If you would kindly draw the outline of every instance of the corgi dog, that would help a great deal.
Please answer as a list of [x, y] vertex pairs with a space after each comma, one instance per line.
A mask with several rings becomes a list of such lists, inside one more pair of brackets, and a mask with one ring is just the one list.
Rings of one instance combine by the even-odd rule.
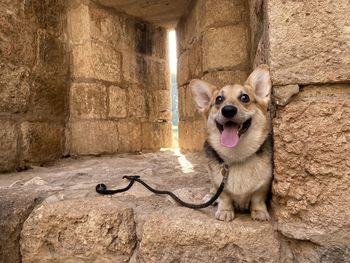
[[215, 215], [217, 219], [224, 221], [230, 221], [234, 219], [234, 209], [250, 209], [252, 220], [266, 221], [270, 219], [265, 202], [270, 186], [272, 178], [272, 154], [270, 138], [270, 116], [269, 111], [271, 84], [269, 69], [268, 65], [260, 65], [250, 75], [244, 84], [227, 85], [221, 88], [216, 87], [204, 81], [196, 79], [192, 80], [189, 85], [198, 108], [205, 118], [207, 138], [204, 148], [208, 159], [208, 167], [210, 178], [214, 188], [218, 188], [222, 180], [222, 175], [221, 171], [224, 163], [228, 169], [228, 180], [223, 191], [218, 200], [218, 208]]

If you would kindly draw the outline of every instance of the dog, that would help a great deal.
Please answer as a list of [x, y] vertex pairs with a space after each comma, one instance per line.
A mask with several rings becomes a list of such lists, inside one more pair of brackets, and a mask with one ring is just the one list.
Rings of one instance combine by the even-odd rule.
[[272, 178], [272, 154], [270, 137], [270, 116], [269, 111], [271, 84], [269, 69], [268, 65], [259, 65], [250, 75], [244, 84], [227, 85], [221, 88], [216, 87], [204, 81], [197, 79], [192, 80], [189, 85], [191, 89], [195, 103], [206, 120], [206, 133], [205, 151], [208, 158], [208, 167], [210, 178], [214, 188], [218, 188], [222, 180], [221, 171], [224, 163], [228, 169], [228, 180], [223, 191], [218, 200], [218, 207], [215, 217], [222, 221], [230, 221], [234, 219], [234, 209], [245, 210], [250, 208], [252, 220], [266, 221], [270, 219], [266, 204], [266, 198], [269, 191]]

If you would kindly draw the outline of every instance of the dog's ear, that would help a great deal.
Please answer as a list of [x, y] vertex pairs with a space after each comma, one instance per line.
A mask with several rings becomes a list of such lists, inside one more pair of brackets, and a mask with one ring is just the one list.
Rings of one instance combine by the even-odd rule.
[[197, 79], [195, 79], [191, 81], [189, 85], [191, 89], [193, 96], [199, 110], [202, 111], [209, 105], [211, 98], [216, 87], [204, 81]]
[[251, 86], [254, 91], [255, 95], [266, 102], [270, 102], [270, 98], [271, 86], [272, 86], [271, 82], [269, 69], [268, 65], [262, 64], [257, 67], [250, 75], [247, 80], [245, 84]]

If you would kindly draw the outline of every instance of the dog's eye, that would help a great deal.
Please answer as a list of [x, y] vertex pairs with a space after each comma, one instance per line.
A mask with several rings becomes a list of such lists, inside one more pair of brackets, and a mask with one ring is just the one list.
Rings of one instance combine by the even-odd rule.
[[217, 105], [222, 103], [224, 101], [224, 97], [222, 96], [218, 96], [217, 98], [216, 96], [216, 101], [215, 102]]
[[248, 103], [250, 100], [249, 96], [246, 94], [242, 94], [240, 97], [240, 101], [244, 103]]

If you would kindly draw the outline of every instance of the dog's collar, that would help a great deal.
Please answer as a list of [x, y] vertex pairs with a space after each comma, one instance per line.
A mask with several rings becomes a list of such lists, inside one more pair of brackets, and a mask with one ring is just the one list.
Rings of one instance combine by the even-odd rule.
[[224, 164], [224, 161], [214, 148], [207, 142], [209, 141], [205, 141], [204, 145], [204, 149], [205, 153], [208, 158], [213, 158], [217, 160], [220, 164]]

